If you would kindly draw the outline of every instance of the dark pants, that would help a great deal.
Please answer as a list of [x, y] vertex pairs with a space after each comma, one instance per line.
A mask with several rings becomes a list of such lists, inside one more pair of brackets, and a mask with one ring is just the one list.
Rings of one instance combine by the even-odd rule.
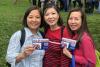
[[63, 10], [64, 5], [62, 0], [59, 0], [60, 4], [60, 8], [59, 6], [60, 10]]
[[[32, 4], [35, 5], [37, 5], [37, 0], [32, 0]], [[38, 0], [38, 6], [41, 7], [41, 3], [40, 0]]]
[[67, 11], [67, 0], [62, 0], [62, 1], [64, 5], [64, 10]]
[[38, 0], [38, 6], [41, 7], [41, 3], [40, 0]]
[[76, 3], [78, 3], [78, 7], [82, 8], [83, 4], [82, 4], [81, 0], [75, 0], [74, 2], [73, 0], [74, 7], [76, 7]]
[[48, 0], [44, 0], [46, 1], [43, 3], [47, 4], [48, 2]]
[[71, 5], [72, 0], [69, 0], [68, 9], [70, 10], [72, 6]]
[[36, 0], [32, 0], [32, 4], [35, 5], [36, 5]]
[[87, 2], [86, 5], [86, 13], [93, 13], [94, 12], [94, 8], [96, 8], [97, 10], [99, 3], [98, 1], [89, 1], [91, 2]]

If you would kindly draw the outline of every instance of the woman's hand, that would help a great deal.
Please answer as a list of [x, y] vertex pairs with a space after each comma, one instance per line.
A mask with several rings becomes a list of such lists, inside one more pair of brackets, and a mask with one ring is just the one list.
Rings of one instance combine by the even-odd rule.
[[63, 55], [64, 53], [67, 57], [72, 58], [72, 55], [69, 50], [65, 47], [63, 49]]
[[16, 57], [16, 62], [18, 63], [19, 62], [23, 59], [24, 59], [28, 56], [32, 54], [34, 50], [35, 51], [38, 47], [39, 49], [39, 45], [35, 44], [37, 45], [30, 45], [26, 47], [25, 48], [23, 52], [22, 53], [18, 53], [20, 54]]
[[22, 54], [26, 56], [26, 57], [32, 54], [34, 50], [35, 51], [38, 47], [38, 45], [30, 45], [26, 47], [23, 52], [25, 54]]

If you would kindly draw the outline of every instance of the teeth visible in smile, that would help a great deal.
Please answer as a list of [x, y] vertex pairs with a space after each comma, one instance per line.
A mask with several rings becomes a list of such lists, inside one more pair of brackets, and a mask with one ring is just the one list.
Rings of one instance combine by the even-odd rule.
[[76, 25], [71, 25], [71, 27], [76, 27]]
[[53, 22], [53, 20], [49, 20], [49, 22]]

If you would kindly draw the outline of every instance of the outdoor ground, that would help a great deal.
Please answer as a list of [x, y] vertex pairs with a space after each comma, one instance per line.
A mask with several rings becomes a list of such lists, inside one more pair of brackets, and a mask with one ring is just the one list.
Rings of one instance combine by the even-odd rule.
[[[5, 62], [5, 57], [8, 44], [9, 40], [9, 39], [14, 32], [18, 30], [20, 30], [21, 26], [22, 28], [21, 22], [26, 9], [30, 6], [29, 0], [22, 0], [16, 4], [13, 3], [13, 0], [0, 0], [0, 67], [6, 67]], [[91, 32], [93, 37], [96, 44], [96, 49], [100, 50], [100, 14], [99, 14], [95, 12], [94, 13], [93, 15], [87, 15], [88, 24], [90, 31]], [[68, 12], [61, 11], [61, 15], [64, 21], [66, 22], [67, 14]]]

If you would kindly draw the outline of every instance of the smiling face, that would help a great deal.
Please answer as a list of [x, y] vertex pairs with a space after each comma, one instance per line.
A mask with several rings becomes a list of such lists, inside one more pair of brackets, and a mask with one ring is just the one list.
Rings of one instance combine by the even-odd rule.
[[72, 12], [69, 17], [68, 22], [68, 24], [71, 30], [74, 31], [78, 31], [80, 29], [82, 22], [81, 13], [76, 11], [77, 12]]
[[48, 8], [45, 13], [44, 16], [44, 18], [47, 24], [51, 27], [52, 26], [56, 26], [59, 18], [59, 14], [57, 12], [54, 8]]
[[37, 10], [32, 10], [27, 17], [27, 24], [29, 28], [33, 30], [37, 30], [39, 27], [41, 23], [41, 19], [40, 12]]

